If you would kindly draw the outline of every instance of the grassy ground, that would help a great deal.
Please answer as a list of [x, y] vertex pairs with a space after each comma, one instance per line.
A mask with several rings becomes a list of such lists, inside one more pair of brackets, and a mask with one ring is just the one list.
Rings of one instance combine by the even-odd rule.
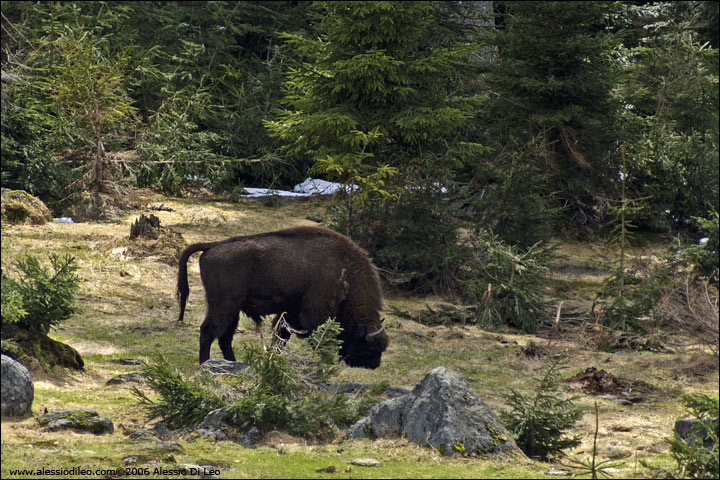
[[[16, 469], [111, 469], [126, 465], [123, 459], [137, 454], [158, 463], [128, 465], [149, 468], [148, 474], [138, 471], [133, 477], [178, 478], [165, 452], [152, 450], [147, 442], [132, 440], [124, 433], [127, 426], [146, 423], [143, 410], [126, 387], [105, 385], [111, 376], [138, 370], [116, 362], [122, 358], [147, 358], [160, 351], [176, 366], [189, 374], [197, 369], [199, 327], [206, 307], [195, 254], [189, 264], [190, 295], [184, 324], [176, 324], [177, 308], [174, 298], [176, 267], [167, 263], [168, 252], [136, 250], [127, 239], [131, 223], [141, 214], [151, 212], [145, 208], [107, 222], [29, 226], [2, 225], [2, 261], [5, 272], [25, 252], [43, 257], [49, 251], [69, 251], [79, 260], [81, 287], [77, 300], [83, 311], [66, 321], [50, 335], [78, 349], [87, 365], [84, 373], [55, 369], [48, 371], [31, 364], [35, 386], [34, 417], [46, 409], [92, 408], [115, 423], [115, 433], [102, 436], [69, 432], [43, 433], [33, 418], [2, 421], [2, 478], [17, 478], [30, 476], [10, 473]], [[387, 313], [393, 308], [417, 314], [441, 299], [400, 296], [386, 296], [386, 327], [392, 341], [379, 369], [367, 370], [343, 367], [337, 380], [370, 383], [386, 380], [393, 386], [411, 388], [436, 366], [446, 366], [460, 373], [496, 411], [503, 408], [502, 394], [512, 389], [530, 391], [534, 378], [547, 368], [547, 357], [527, 357], [522, 350], [532, 340], [549, 354], [566, 352], [571, 361], [563, 376], [567, 378], [594, 365], [622, 378], [645, 381], [651, 386], [640, 393], [643, 401], [632, 406], [578, 392], [572, 384], [562, 385], [569, 393], [581, 393], [578, 401], [586, 413], [571, 433], [580, 437], [583, 444], [567, 453], [583, 459], [590, 456], [595, 423], [594, 402], [600, 410], [599, 460], [614, 459], [620, 463], [612, 473], [618, 477], [644, 477], [650, 473], [641, 463], [673, 469], [674, 463], [663, 440], [671, 434], [675, 419], [683, 415], [678, 393], [718, 392], [718, 375], [713, 363], [700, 353], [601, 352], [594, 348], [587, 330], [564, 323], [566, 318], [575, 326], [587, 312], [587, 305], [605, 273], [597, 265], [608, 252], [598, 243], [563, 242], [558, 244], [558, 259], [548, 279], [548, 292], [565, 301], [560, 334], [517, 335], [491, 333], [469, 326], [427, 326]], [[190, 441], [179, 434], [176, 439], [185, 449], [172, 454], [177, 463], [209, 465], [220, 471], [220, 477], [467, 478], [541, 478], [565, 467], [518, 458], [447, 458], [428, 447], [417, 446], [402, 439], [363, 441], [338, 440], [330, 444], [312, 444], [277, 431], [267, 437], [261, 446], [251, 451], [231, 442]], [[146, 193], [147, 206], [162, 204], [174, 211], [151, 211], [166, 225], [181, 233], [186, 244], [310, 223], [306, 216], [322, 216], [326, 208], [322, 200], [282, 200], [277, 207], [264, 206], [260, 199], [229, 203], [198, 198], [170, 199]], [[242, 320], [235, 341], [236, 351], [242, 341], [260, 342], [250, 320]], [[371, 456], [383, 463], [378, 467], [349, 466], [346, 460]], [[44, 477], [83, 478], [112, 475], [61, 473]], [[338, 473], [316, 473], [318, 469], [335, 465]], [[211, 356], [222, 357], [214, 343]], [[156, 466], [166, 473], [155, 473]]]

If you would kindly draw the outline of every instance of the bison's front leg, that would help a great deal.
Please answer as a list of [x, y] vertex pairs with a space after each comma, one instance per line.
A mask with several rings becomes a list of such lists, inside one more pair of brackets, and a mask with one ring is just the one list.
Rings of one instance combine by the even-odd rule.
[[218, 342], [222, 352], [225, 360], [236, 361], [232, 347], [232, 340], [235, 332], [235, 328], [228, 328], [224, 334], [218, 338]]

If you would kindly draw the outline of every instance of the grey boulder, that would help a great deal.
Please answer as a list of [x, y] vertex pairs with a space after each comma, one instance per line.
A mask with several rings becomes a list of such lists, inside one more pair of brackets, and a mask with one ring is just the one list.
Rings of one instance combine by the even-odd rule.
[[32, 378], [26, 367], [6, 355], [1, 355], [1, 415], [4, 417], [20, 417], [25, 416], [31, 413], [31, 409], [34, 398], [34, 388]]
[[445, 455], [468, 454], [491, 454], [522, 453], [495, 414], [474, 392], [464, 378], [444, 367], [438, 367], [433, 370], [408, 394], [385, 401], [372, 407], [368, 415], [352, 425], [347, 435], [352, 438], [376, 438], [388, 436], [405, 436], [410, 440], [421, 445], [429, 444]]

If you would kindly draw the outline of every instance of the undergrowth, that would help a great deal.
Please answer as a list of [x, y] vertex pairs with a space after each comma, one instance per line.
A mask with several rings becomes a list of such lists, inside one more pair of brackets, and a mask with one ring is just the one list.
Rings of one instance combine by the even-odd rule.
[[160, 396], [155, 402], [136, 386], [132, 391], [145, 407], [148, 419], [160, 418], [171, 428], [192, 427], [201, 421], [211, 410], [230, 405], [230, 422], [235, 426], [253, 425], [261, 431], [280, 430], [303, 438], [328, 440], [365, 414], [387, 385], [381, 384], [372, 388], [350, 393], [341, 392], [326, 383], [337, 371], [340, 343], [336, 338], [342, 329], [334, 319], [329, 319], [307, 339], [299, 342], [300, 346], [293, 350], [265, 350], [255, 345], [244, 345], [242, 361], [249, 366], [240, 373], [221, 380], [203, 372], [187, 380], [159, 354], [145, 370], [149, 377], [148, 385]]

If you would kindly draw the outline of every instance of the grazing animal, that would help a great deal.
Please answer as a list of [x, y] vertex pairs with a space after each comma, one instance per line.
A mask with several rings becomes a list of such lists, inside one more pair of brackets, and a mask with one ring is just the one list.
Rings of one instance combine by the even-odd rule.
[[[275, 324], [283, 311], [288, 325], [300, 337], [307, 336], [330, 317], [335, 317], [342, 328], [340, 356], [348, 365], [374, 369], [380, 365], [382, 354], [390, 343], [378, 311], [382, 309], [381, 289], [376, 269], [364, 251], [347, 237], [327, 229], [316, 227], [298, 227], [278, 231], [246, 236], [231, 237], [222, 241], [189, 245], [180, 255], [177, 288], [180, 311], [178, 321], [182, 321], [189, 292], [187, 277], [187, 260], [195, 252], [202, 251], [199, 264], [207, 302], [207, 313], [200, 330], [200, 364], [208, 359], [212, 342], [217, 338], [225, 360], [235, 360], [231, 344], [241, 310], [260, 327], [263, 315], [276, 314]], [[283, 343], [289, 339], [291, 331], [281, 326], [277, 333]]]

